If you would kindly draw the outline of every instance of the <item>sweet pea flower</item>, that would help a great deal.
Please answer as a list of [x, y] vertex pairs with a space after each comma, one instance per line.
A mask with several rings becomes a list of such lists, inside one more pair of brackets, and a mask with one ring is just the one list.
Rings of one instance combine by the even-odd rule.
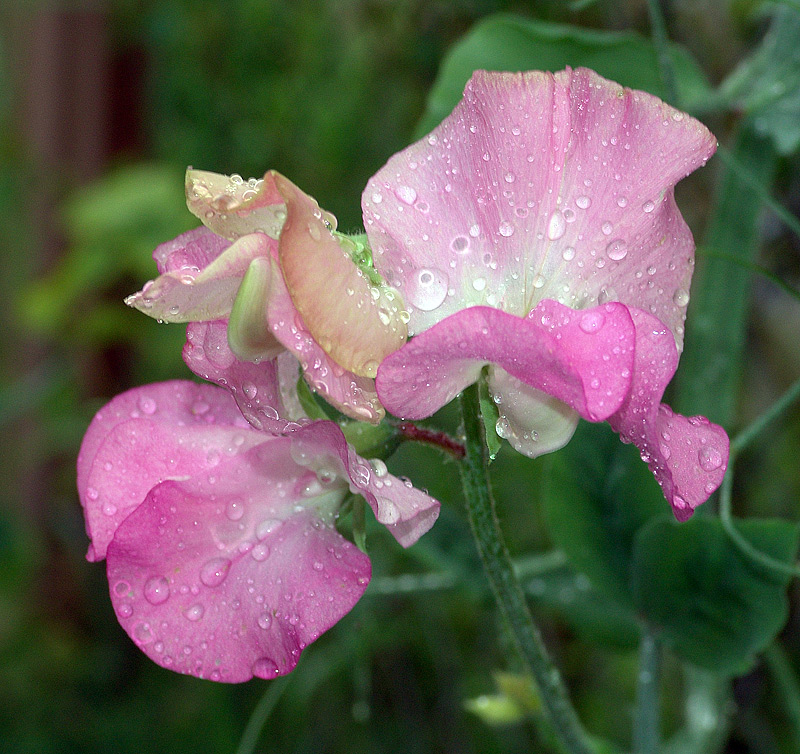
[[375, 392], [374, 379], [380, 360], [406, 342], [407, 329], [401, 300], [372, 269], [364, 244], [336, 232], [336, 219], [288, 180], [273, 170], [259, 180], [188, 170], [186, 188], [188, 207], [205, 225], [158, 247], [154, 253], [160, 276], [126, 299], [128, 304], [163, 322], [226, 322], [228, 342], [239, 359], [252, 362], [272, 359], [286, 348], [296, 356], [310, 385], [335, 407], [352, 418], [377, 424], [385, 414]]
[[723, 430], [702, 417], [685, 418], [660, 402], [665, 388], [677, 368], [694, 259], [694, 241], [674, 201], [674, 184], [709, 159], [717, 147], [714, 137], [701, 123], [646, 93], [623, 88], [584, 68], [556, 73], [474, 73], [457, 108], [430, 135], [395, 156], [368, 183], [362, 199], [366, 229], [380, 274], [405, 297], [412, 340], [383, 360], [376, 382], [381, 402], [390, 411], [409, 420], [429, 416], [488, 369], [488, 386], [500, 411], [496, 431], [520, 452], [532, 457], [563, 447], [573, 434], [579, 416], [591, 421], [608, 421], [624, 441], [636, 443], [680, 521], [685, 519], [721, 484], [728, 458], [728, 440]]
[[[339, 426], [329, 421], [307, 422], [280, 436], [256, 430], [242, 417], [231, 394], [213, 385], [174, 381], [139, 387], [117, 396], [97, 414], [86, 433], [78, 459], [78, 487], [91, 543], [88, 560], [106, 559], [110, 593], [119, 622], [136, 644], [159, 665], [183, 673], [225, 682], [241, 682], [256, 676], [268, 679], [292, 671], [302, 650], [351, 610], [367, 586], [372, 571], [368, 557], [338, 533], [333, 523], [348, 492], [363, 495], [379, 519], [404, 547], [413, 543], [436, 521], [439, 505], [434, 499], [389, 474], [383, 462], [362, 460], [347, 444]], [[273, 362], [264, 372], [276, 378]]]

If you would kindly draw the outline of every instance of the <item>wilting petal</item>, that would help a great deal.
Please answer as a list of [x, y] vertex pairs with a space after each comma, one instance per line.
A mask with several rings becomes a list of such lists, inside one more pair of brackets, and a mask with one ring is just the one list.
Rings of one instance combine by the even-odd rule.
[[[286, 393], [281, 386], [277, 359], [266, 359], [257, 363], [238, 360], [229, 347], [227, 336], [227, 324], [224, 320], [207, 323], [191, 323], [187, 329], [187, 340], [183, 350], [184, 361], [195, 374], [230, 391], [242, 413], [249, 423], [257, 429], [278, 434], [286, 430], [287, 423], [300, 418], [296, 411], [296, 398], [287, 406]], [[295, 385], [287, 386], [287, 390], [295, 391]], [[297, 373], [295, 368], [294, 379], [296, 384]]]
[[345, 239], [340, 242], [332, 233], [315, 201], [282, 176], [275, 175], [276, 184], [286, 201], [287, 217], [279, 239], [279, 259], [288, 291], [306, 327], [325, 352], [341, 367], [359, 376], [374, 377], [381, 359], [403, 345], [407, 337], [407, 325], [401, 320], [402, 304], [394, 293], [383, 286], [373, 284], [356, 265], [341, 244], [351, 243]]
[[339, 483], [324, 491], [313, 473], [291, 461], [289, 438], [269, 438], [262, 444], [214, 469], [186, 480], [166, 482], [154, 488], [145, 501], [119, 527], [108, 551], [108, 573], [111, 596], [120, 623], [140, 648], [157, 663], [171, 670], [221, 681], [238, 682], [257, 676], [268, 679], [291, 671], [301, 651], [346, 614], [365, 591], [371, 568], [367, 557], [335, 531], [333, 514], [347, 489]]
[[636, 328], [636, 356], [633, 381], [628, 399], [609, 420], [610, 425], [627, 441], [636, 444], [658, 481], [678, 520], [688, 520], [695, 508], [707, 499], [721, 483], [728, 463], [729, 442], [724, 430], [703, 417], [688, 418], [674, 413], [668, 406], [660, 403], [664, 390], [676, 370], [679, 356], [671, 333], [658, 319], [640, 310], [630, 309]]
[[613, 299], [652, 312], [668, 325], [680, 345], [693, 261], [693, 240], [673, 201], [675, 183], [710, 158], [717, 141], [702, 124], [646, 93], [625, 89], [585, 69], [555, 73], [475, 73], [453, 113], [427, 137], [395, 156], [369, 182], [363, 196], [364, 219], [379, 272], [401, 292], [411, 316], [409, 330], [415, 335], [462, 308], [487, 304], [524, 317], [541, 299], [551, 298], [578, 309]]
[[[145, 286], [143, 290], [126, 298], [125, 303], [154, 318], [168, 322], [179, 322], [206, 321], [227, 317], [230, 313], [244, 275], [253, 260], [260, 257], [270, 258], [271, 247], [275, 242], [263, 234], [255, 233], [240, 239], [226, 248], [204, 268], [193, 271], [188, 268], [167, 272]], [[212, 248], [217, 246], [219, 242], [213, 241]], [[204, 240], [208, 236], [199, 236]]]
[[184, 478], [199, 471], [212, 469], [222, 458], [250, 447], [259, 438], [248, 433], [249, 427], [226, 394], [209, 385], [200, 385], [186, 381], [172, 381], [137, 388], [117, 396], [96, 415], [86, 432], [78, 458], [78, 491], [85, 513], [87, 532], [93, 542], [87, 556], [90, 560], [101, 560], [119, 525], [142, 501], [150, 489], [163, 480]]
[[513, 377], [497, 366], [489, 369], [488, 387], [496, 402], [499, 415], [496, 430], [498, 435], [506, 440], [519, 452], [532, 458], [560, 449], [569, 442], [577, 426], [579, 414], [561, 401]]
[[296, 461], [311, 468], [322, 477], [334, 474], [348, 479], [351, 492], [363, 495], [373, 510], [377, 520], [388, 529], [402, 546], [407, 547], [413, 544], [432, 527], [438, 517], [440, 506], [438, 501], [404, 481], [388, 473], [386, 466], [381, 460], [367, 461], [359, 457], [347, 443], [341, 429], [332, 422], [323, 421], [310, 424], [292, 433], [292, 454]]
[[344, 369], [327, 354], [307, 329], [302, 318], [296, 310], [285, 284], [280, 276], [273, 274], [268, 309], [268, 320], [274, 335], [299, 361], [307, 382], [332, 405], [347, 416], [374, 424], [380, 422], [386, 413], [378, 400], [373, 379], [356, 375]]
[[602, 420], [618, 409], [629, 390], [634, 353], [634, 330], [627, 308], [619, 304], [609, 304], [586, 311], [575, 311], [554, 301], [543, 301], [527, 319], [487, 307], [475, 307], [460, 311], [415, 337], [403, 348], [386, 358], [380, 367], [376, 382], [381, 400], [391, 413], [405, 418], [418, 419], [431, 415], [477, 379], [485, 363], [497, 364], [512, 376], [560, 400], [589, 420]]

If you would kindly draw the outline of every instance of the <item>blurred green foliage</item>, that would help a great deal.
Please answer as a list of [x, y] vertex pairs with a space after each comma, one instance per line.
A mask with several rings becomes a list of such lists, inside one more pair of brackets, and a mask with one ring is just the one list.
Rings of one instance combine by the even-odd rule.
[[[0, 330], [0, 424], [5, 432], [0, 540], [0, 750], [18, 753], [232, 752], [267, 683], [228, 687], [169, 673], [149, 662], [124, 635], [112, 613], [102, 566], [83, 560], [87, 544], [74, 485], [74, 461], [82, 434], [94, 412], [113, 395], [135, 384], [188, 375], [180, 360], [183, 328], [161, 326], [124, 307], [122, 299], [156, 274], [151, 250], [196, 223], [182, 202], [185, 166], [257, 176], [277, 168], [337, 215], [344, 230], [360, 227], [360, 189], [385, 160], [449, 111], [474, 64], [510, 67], [591, 65], [610, 78], [661, 93], [644, 3], [483, 0], [200, 0], [117, 0], [107, 5], [115, 55], [135, 60], [145, 90], [142, 147], [119, 156], [103, 177], [84, 188], [63, 182], [56, 208], [63, 242], [57, 259], [46, 259], [31, 207], [36, 162], [7, 102], [12, 66], [0, 67], [0, 222], [4, 259], [0, 290], [10, 322]], [[528, 461], [502, 445], [491, 469], [504, 526], [526, 590], [589, 730], [626, 748], [637, 672], [635, 650], [643, 624], [661, 626], [669, 650], [664, 678], [664, 734], [677, 733], [671, 752], [712, 751], [709, 732], [721, 730], [731, 752], [794, 752], [775, 684], [759, 665], [736, 685], [738, 713], [729, 733], [719, 680], [681, 666], [683, 658], [727, 674], [744, 670], [785, 621], [787, 581], [752, 570], [710, 519], [679, 528], [662, 519], [667, 509], [645, 466], [605, 428], [582, 425], [574, 442], [554, 457]], [[517, 675], [505, 632], [486, 587], [463, 514], [456, 465], [431, 448], [405, 443], [388, 462], [393, 472], [411, 477], [443, 502], [441, 520], [417, 546], [402, 552], [383, 529], [368, 521], [368, 542], [376, 580], [351, 614], [305, 652], [266, 724], [257, 752], [552, 752], [551, 742], [536, 731], [536, 693]], [[698, 108], [724, 143], [743, 122], [773, 141], [777, 154], [767, 154], [756, 139], [744, 140], [742, 159], [756, 168], [768, 191], [795, 212], [800, 206], [796, 112], [800, 64], [792, 35], [797, 23], [787, 1], [762, 45], [771, 4], [744, 2], [670, 3], [669, 22], [683, 105]], [[679, 382], [677, 397], [706, 412], [721, 409], [731, 430], [758, 415], [797, 374], [798, 308], [780, 291], [721, 260], [691, 304], [690, 315], [713, 317], [708, 339], [684, 364], [684, 381], [694, 386], [713, 355], [729, 357], [721, 379], [690, 395]], [[680, 186], [678, 200], [697, 232], [708, 226], [707, 246], [756, 257], [797, 289], [800, 241], [764, 215], [760, 200], [729, 175], [717, 183], [713, 167]], [[739, 460], [736, 514], [800, 519], [800, 413], [796, 408], [781, 428]], [[788, 561], [796, 548], [796, 527], [778, 522], [742, 528], [759, 545]], [[800, 652], [796, 595], [790, 591], [790, 617], [783, 639], [796, 669]], [[457, 433], [453, 412], [445, 409], [430, 423]], [[679, 703], [688, 688], [696, 707]]]

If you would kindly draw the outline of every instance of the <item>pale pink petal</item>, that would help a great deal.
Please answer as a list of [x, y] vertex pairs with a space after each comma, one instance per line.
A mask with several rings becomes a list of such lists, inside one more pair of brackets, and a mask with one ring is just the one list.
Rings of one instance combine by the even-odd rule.
[[[207, 321], [227, 317], [230, 313], [244, 275], [253, 260], [260, 257], [270, 257], [274, 250], [275, 241], [260, 233], [254, 233], [240, 239], [226, 248], [204, 267], [185, 266], [165, 273], [144, 286], [143, 290], [126, 298], [125, 303], [156, 319], [169, 322]], [[176, 254], [172, 253], [167, 263], [169, 267], [173, 265]], [[212, 251], [218, 244], [214, 240], [210, 245]], [[201, 241], [209, 236], [200, 236]]]
[[630, 309], [636, 328], [636, 356], [633, 381], [628, 399], [608, 421], [625, 441], [634, 443], [653, 472], [673, 510], [677, 520], [688, 520], [695, 508], [707, 499], [721, 483], [727, 466], [729, 442], [724, 430], [703, 417], [688, 418], [674, 413], [667, 405], [660, 403], [664, 390], [674, 373], [678, 362], [678, 353], [671, 333], [658, 319], [640, 310]]
[[563, 402], [513, 377], [499, 367], [490, 367], [487, 386], [497, 405], [499, 416], [496, 428], [497, 434], [508, 441], [515, 450], [531, 458], [558, 450], [569, 442], [577, 426], [579, 415]]
[[217, 465], [225, 458], [246, 449], [259, 440], [259, 435], [251, 431], [228, 396], [214, 387], [183, 381], [171, 381], [133, 389], [118, 396], [97, 413], [86, 432], [78, 458], [78, 489], [85, 516], [87, 532], [92, 542], [88, 555], [89, 560], [102, 560], [118, 526], [142, 501], [153, 486], [166, 479], [182, 478]]
[[389, 411], [404, 418], [418, 419], [429, 416], [477, 379], [485, 363], [497, 364], [512, 376], [562, 401], [586, 418], [595, 421], [602, 420], [618, 409], [629, 390], [634, 353], [634, 330], [627, 308], [619, 304], [608, 304], [585, 311], [573, 310], [554, 301], [544, 301], [525, 319], [488, 307], [474, 307], [460, 311], [415, 337], [403, 348], [386, 358], [380, 367], [376, 382], [381, 400]]
[[366, 588], [371, 570], [368, 558], [334, 530], [334, 514], [347, 489], [340, 481], [321, 491], [316, 475], [292, 462], [289, 439], [273, 437], [215, 470], [178, 482], [166, 482], [154, 488], [147, 498], [120, 526], [108, 550], [108, 574], [111, 597], [120, 623], [136, 643], [154, 662], [178, 672], [225, 682], [242, 682], [254, 676], [270, 678], [292, 671], [302, 650], [351, 610]]
[[[296, 412], [296, 397], [290, 407], [285, 401], [285, 392], [282, 388], [276, 359], [263, 360], [257, 363], [238, 360], [229, 347], [227, 337], [227, 324], [224, 320], [205, 323], [191, 323], [187, 329], [187, 338], [183, 351], [184, 361], [195, 374], [230, 391], [245, 418], [254, 428], [278, 434], [286, 430], [287, 424], [301, 418]], [[294, 392], [294, 385], [286, 386]]]
[[215, 260], [231, 245], [231, 241], [215, 234], [202, 225], [158, 246], [153, 252], [153, 256], [160, 274], [173, 273], [179, 273], [194, 276], [207, 267]]
[[295, 356], [300, 363], [305, 377], [310, 386], [332, 405], [346, 415], [361, 421], [379, 423], [386, 413], [378, 400], [374, 379], [356, 375], [348, 371], [331, 359], [309, 332], [302, 318], [296, 310], [281, 276], [273, 274], [268, 305], [268, 320], [274, 336]]
[[411, 314], [410, 333], [419, 333], [458, 310], [475, 305], [491, 305], [523, 317], [542, 299], [551, 298], [578, 309], [613, 299], [652, 312], [668, 325], [680, 345], [693, 261], [693, 240], [673, 201], [674, 183], [704, 163], [715, 150], [716, 140], [702, 124], [646, 93], [625, 89], [585, 69], [555, 73], [475, 73], [453, 113], [427, 137], [395, 156], [369, 182], [363, 196], [364, 219], [379, 272], [400, 291]]
[[276, 184], [286, 202], [287, 217], [279, 239], [279, 258], [286, 285], [296, 308], [314, 339], [331, 358], [343, 368], [359, 376], [374, 378], [379, 363], [385, 356], [399, 348], [407, 340], [407, 326], [400, 316], [403, 312], [402, 303], [394, 292], [369, 280], [348, 255], [348, 246], [354, 246], [348, 239], [337, 239], [323, 218], [317, 203], [282, 176], [276, 175]]
[[336, 475], [348, 478], [351, 491], [364, 497], [372, 509], [378, 521], [383, 524], [404, 548], [413, 544], [432, 527], [438, 517], [440, 508], [439, 502], [425, 493], [413, 487], [409, 481], [400, 479], [388, 473], [385, 463], [378, 459], [368, 461], [359, 457], [347, 443], [341, 429], [333, 422], [324, 421], [310, 423], [292, 433], [292, 455], [295, 461], [312, 468], [322, 480]]

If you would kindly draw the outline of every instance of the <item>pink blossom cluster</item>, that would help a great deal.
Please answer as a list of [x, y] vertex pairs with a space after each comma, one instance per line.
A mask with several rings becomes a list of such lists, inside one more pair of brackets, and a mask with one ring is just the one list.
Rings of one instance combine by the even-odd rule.
[[163, 321], [188, 323], [184, 360], [208, 385], [179, 380], [136, 388], [117, 397], [98, 413], [86, 433], [78, 461], [78, 486], [91, 542], [89, 560], [106, 559], [112, 601], [121, 625], [141, 649], [165, 668], [229, 683], [288, 673], [305, 647], [344, 616], [365, 591], [371, 574], [369, 558], [336, 530], [337, 515], [350, 495], [360, 495], [403, 547], [413, 544], [437, 520], [439, 502], [389, 473], [383, 460], [357, 456], [337, 422], [311, 420], [298, 397], [298, 376], [348, 420], [381, 423], [387, 411], [408, 421], [428, 417], [484, 375], [498, 411], [497, 434], [531, 458], [566, 445], [579, 419], [604, 421], [641, 451], [678, 519], [683, 521], [720, 485], [728, 460], [728, 440], [723, 430], [704, 418], [676, 415], [660, 398], [677, 367], [694, 260], [693, 238], [674, 201], [674, 185], [713, 155], [716, 140], [702, 124], [646, 93], [623, 88], [584, 68], [556, 73], [474, 73], [456, 110], [429, 135], [395, 156], [369, 181], [362, 198], [366, 237], [338, 233], [335, 218], [275, 171], [258, 180], [189, 170], [186, 201], [203, 225], [155, 249], [159, 276], [126, 302]]

